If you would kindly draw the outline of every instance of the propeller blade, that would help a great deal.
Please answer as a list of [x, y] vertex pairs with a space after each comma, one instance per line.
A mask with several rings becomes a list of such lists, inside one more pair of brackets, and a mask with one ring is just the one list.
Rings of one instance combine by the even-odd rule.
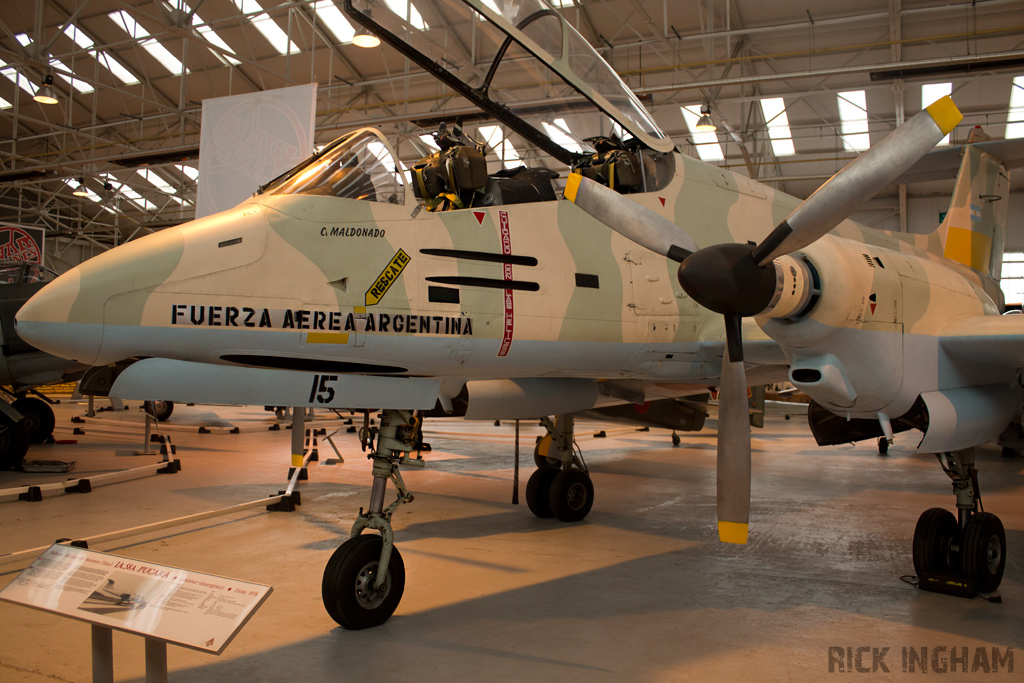
[[596, 219], [632, 241], [657, 253], [679, 262], [699, 249], [696, 243], [680, 228], [672, 222], [609, 188], [577, 173], [569, 175], [564, 193], [565, 197]]
[[727, 347], [722, 363], [719, 398], [717, 469], [717, 502], [719, 535], [722, 542], [742, 544], [747, 543], [750, 503], [751, 479], [751, 465], [750, 420], [740, 327], [742, 319], [739, 315], [731, 314], [725, 316]]
[[946, 135], [961, 121], [962, 115], [949, 96], [945, 96], [910, 119], [841, 170], [811, 195], [754, 250], [753, 256], [758, 265], [764, 265], [780, 255], [798, 250], [814, 242], [844, 220], [865, 201], [902, 174]]

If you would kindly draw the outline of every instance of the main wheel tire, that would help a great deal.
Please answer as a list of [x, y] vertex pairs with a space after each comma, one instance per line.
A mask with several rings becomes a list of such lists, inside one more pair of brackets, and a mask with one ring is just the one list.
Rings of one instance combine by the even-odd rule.
[[0, 470], [10, 470], [17, 469], [21, 464], [27, 452], [29, 444], [29, 433], [25, 420], [14, 421], [4, 413], [0, 412]]
[[21, 397], [13, 402], [12, 407], [24, 416], [30, 443], [42, 443], [52, 436], [55, 424], [55, 417], [52, 409], [48, 403], [37, 398], [29, 397]]
[[889, 447], [889, 443], [886, 437], [878, 437], [878, 441], [877, 443], [878, 447], [878, 451], [880, 455], [884, 455], [888, 454]]
[[576, 469], [561, 470], [554, 479], [551, 485], [549, 501], [550, 507], [556, 518], [563, 522], [575, 522], [584, 519], [592, 509], [595, 488], [588, 473]]
[[174, 405], [172, 401], [145, 401], [145, 408], [146, 412], [154, 416], [159, 422], [163, 422], [169, 419], [173, 412]]
[[550, 494], [552, 483], [560, 472], [558, 467], [543, 466], [539, 468], [533, 473], [528, 481], [526, 489], [526, 498], [529, 509], [537, 518], [549, 518], [554, 516], [550, 504]]
[[395, 611], [404, 592], [405, 576], [404, 563], [397, 548], [393, 547], [387, 569], [387, 581], [383, 590], [374, 592], [370, 587], [376, 576], [383, 542], [381, 536], [368, 534], [349, 539], [336, 550], [325, 567], [322, 583], [322, 599], [329, 615], [345, 629], [356, 630], [378, 626], [386, 621]]
[[1006, 541], [1004, 528], [998, 517], [992, 513], [981, 512], [971, 516], [964, 528], [961, 555], [962, 565], [964, 573], [975, 580], [978, 592], [987, 593], [996, 590], [1000, 584], [1004, 573], [1006, 558]]
[[681, 438], [678, 434], [674, 433], [671, 435], [671, 439], [673, 446], [679, 446], [681, 442]]
[[932, 508], [925, 511], [919, 518], [914, 532], [913, 549], [913, 559], [915, 570], [918, 576], [936, 571], [947, 572], [957, 568], [952, 548], [960, 535], [956, 517], [950, 512], [942, 508]]

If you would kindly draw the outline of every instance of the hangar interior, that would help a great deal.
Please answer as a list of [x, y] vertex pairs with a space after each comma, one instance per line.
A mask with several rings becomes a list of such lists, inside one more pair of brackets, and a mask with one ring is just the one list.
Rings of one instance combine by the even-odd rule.
[[[1009, 551], [1000, 604], [920, 592], [899, 579], [914, 572], [908, 553], [915, 518], [927, 506], [950, 506], [949, 482], [931, 457], [916, 454], [913, 434], [901, 436], [886, 459], [871, 445], [817, 448], [799, 418], [769, 415], [764, 432], [755, 432], [753, 541], [745, 550], [718, 545], [714, 531], [715, 420], [674, 449], [666, 431], [639, 432], [589, 424], [581, 445], [595, 475], [598, 503], [585, 524], [561, 527], [510, 505], [512, 426], [442, 421], [432, 427], [428, 468], [407, 476], [417, 501], [395, 518], [410, 574], [405, 603], [382, 630], [342, 631], [324, 614], [317, 588], [325, 559], [344, 537], [368, 488], [370, 466], [342, 421], [322, 416], [337, 445], [301, 485], [303, 504], [293, 514], [249, 511], [95, 544], [102, 551], [274, 585], [275, 593], [221, 658], [172, 648], [172, 680], [364, 680], [369, 677], [447, 680], [492, 675], [517, 680], [558, 677], [567, 680], [817, 680], [830, 672], [918, 673], [907, 664], [925, 658], [929, 675], [961, 671], [1011, 674], [1007, 652], [1024, 646], [1024, 619], [1016, 605], [1024, 596], [1022, 471], [1019, 458], [1004, 457], [996, 446], [978, 450], [986, 501], [1005, 523]], [[125, 242], [187, 221], [196, 216], [203, 100], [316, 83], [314, 144], [321, 146], [358, 127], [377, 126], [389, 137], [407, 169], [431, 152], [429, 134], [455, 119], [488, 149], [489, 170], [522, 164], [568, 171], [528, 141], [497, 124], [386, 46], [361, 48], [338, 0], [38, 0], [0, 3], [0, 225], [43, 230], [43, 262], [58, 273]], [[552, 3], [615, 69], [682, 152], [802, 198], [932, 100], [950, 93], [965, 116], [947, 144], [962, 144], [977, 125], [994, 140], [1024, 138], [1024, 1], [1010, 0], [833, 3], [755, 2], [751, 0], [557, 0]], [[260, 499], [284, 487], [290, 435], [260, 408], [182, 406], [163, 428], [179, 447], [183, 471], [35, 502], [0, 501], [3, 554]], [[86, 625], [4, 603], [0, 676], [4, 681], [90, 680], [89, 632]], [[135, 403], [120, 416], [108, 411], [72, 434], [85, 405], [62, 395], [56, 438], [80, 443], [33, 446], [32, 458], [78, 461], [78, 475], [124, 469], [151, 456], [118, 455], [141, 440], [146, 426]], [[950, 177], [887, 187], [854, 216], [871, 227], [920, 233], [935, 229], [954, 189]], [[476, 52], [478, 25], [430, 0], [386, 0], [387, 5], [441, 47], [485, 70]], [[1012, 172], [1006, 241], [1008, 281], [1024, 278], [1024, 174]], [[146, 664], [140, 640], [115, 632], [118, 680], [143, 680]], [[526, 80], [516, 86], [515, 99], [529, 103], [566, 95], [545, 82]], [[0, 489], [63, 479], [0, 471]], [[522, 455], [528, 464], [537, 427], [523, 425]], [[694, 130], [704, 106], [718, 129], [709, 134]], [[54, 105], [33, 100], [45, 83], [55, 91]], [[1007, 282], [1007, 304], [1020, 304], [1021, 286]], [[0, 565], [4, 585], [25, 565]]]

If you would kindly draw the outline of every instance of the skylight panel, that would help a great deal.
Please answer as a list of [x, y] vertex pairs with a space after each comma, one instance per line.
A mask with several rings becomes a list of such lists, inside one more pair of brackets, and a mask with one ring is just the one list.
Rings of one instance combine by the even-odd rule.
[[1024, 76], [1018, 76], [1013, 79], [1009, 101], [1008, 120], [1004, 135], [1007, 139], [1024, 137]]
[[773, 151], [776, 156], [787, 156], [796, 154], [783, 98], [765, 98], [760, 100], [761, 108], [765, 121]]
[[0, 109], [6, 109], [12, 107], [13, 105], [5, 100], [1, 97], [0, 98]]
[[182, 63], [176, 58], [161, 44], [155, 39], [151, 38], [149, 33], [124, 10], [118, 10], [108, 15], [114, 22], [131, 37], [140, 41], [140, 46], [144, 49], [173, 75], [179, 75], [190, 72], [183, 67]]
[[487, 145], [493, 149], [506, 169], [517, 168], [522, 165], [521, 159], [519, 153], [508, 139], [500, 126], [495, 125], [491, 126], [484, 126], [478, 127], [478, 132], [484, 139]]
[[186, 203], [176, 195], [176, 189], [163, 178], [153, 171], [149, 169], [137, 169], [137, 174], [141, 176], [144, 180], [157, 188], [169, 196], [180, 205], [184, 205]]
[[329, 31], [339, 43], [350, 43], [354, 37], [355, 31], [354, 27], [348, 21], [332, 0], [317, 0], [313, 6], [318, 17], [323, 23]]
[[188, 166], [177, 164], [173, 165], [181, 172], [195, 182], [198, 179], [199, 173], [198, 169]]
[[155, 211], [159, 208], [153, 203], [143, 197], [135, 190], [109, 173], [105, 173], [100, 176], [112, 184], [117, 183], [116, 189], [127, 198], [135, 205], [147, 211]]
[[556, 118], [551, 123], [542, 121], [542, 125], [551, 140], [557, 144], [570, 151], [581, 153], [584, 151], [579, 143], [570, 136], [569, 128], [566, 122], [563, 118]]
[[864, 151], [870, 147], [867, 116], [865, 90], [838, 93], [837, 98], [841, 123], [842, 139], [845, 148], [854, 151]]
[[10, 67], [0, 59], [0, 74], [1, 74], [24, 91], [31, 97], [34, 97], [36, 91], [28, 79], [22, 76], [14, 67]]
[[384, 0], [388, 7], [397, 15], [405, 19], [414, 27], [421, 30], [427, 30], [429, 27], [424, 20], [411, 0]]
[[421, 141], [431, 149], [436, 150], [440, 149], [434, 138], [432, 134], [423, 134], [418, 136]]
[[299, 53], [299, 48], [264, 10], [257, 0], [232, 0], [242, 14], [256, 14], [250, 18], [251, 24], [263, 35], [275, 50], [281, 55]]
[[711, 131], [700, 132], [695, 130], [700, 114], [701, 103], [681, 107], [681, 111], [700, 159], [706, 161], [724, 161], [724, 154], [715, 132]]
[[[952, 82], [948, 83], [926, 84], [921, 86], [922, 104], [922, 109], [926, 108], [936, 101], [943, 97], [951, 95], [952, 89]], [[938, 144], [950, 144], [950, 135], [947, 134]]]
[[574, 6], [574, 0], [548, 0], [553, 7], [558, 8], [570, 7]]
[[118, 61], [106, 53], [95, 49], [93, 40], [71, 23], [63, 32], [80, 47], [89, 51], [89, 54], [99, 61], [101, 65], [107, 69], [119, 80], [125, 85], [133, 85], [139, 83], [138, 79]]
[[[93, 92], [94, 88], [90, 85], [78, 79], [66, 77], [63, 72], [73, 73], [73, 71], [60, 61], [51, 57], [49, 60], [49, 65], [58, 69], [53, 74], [70, 85], [80, 93], [85, 94]], [[27, 47], [32, 44], [32, 40], [26, 34], [22, 33], [15, 36], [16, 39], [22, 46]]]

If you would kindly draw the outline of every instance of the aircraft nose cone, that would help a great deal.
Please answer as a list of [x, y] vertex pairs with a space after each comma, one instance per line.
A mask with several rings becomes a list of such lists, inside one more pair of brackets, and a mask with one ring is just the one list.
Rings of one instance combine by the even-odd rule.
[[76, 268], [61, 276], [44, 287], [26, 302], [15, 316], [15, 330], [23, 340], [42, 351], [60, 357], [91, 365], [98, 355], [101, 346], [103, 333], [101, 324], [68, 325], [72, 308], [79, 295], [81, 287], [81, 271]]

